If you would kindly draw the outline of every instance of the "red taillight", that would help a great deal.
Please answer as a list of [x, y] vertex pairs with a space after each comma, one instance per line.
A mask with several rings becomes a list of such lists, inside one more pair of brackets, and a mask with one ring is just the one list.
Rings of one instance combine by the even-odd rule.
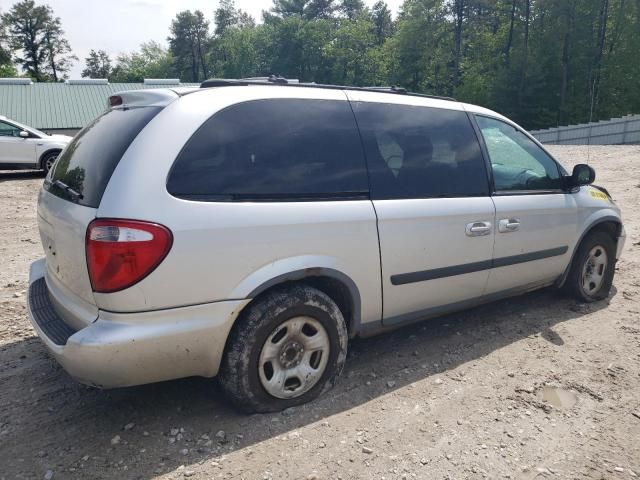
[[171, 232], [165, 227], [161, 225], [142, 221], [107, 219], [98, 219], [91, 222], [87, 228], [86, 243], [86, 252], [89, 275], [93, 291], [101, 293], [109, 293], [125, 289], [140, 281], [148, 275], [159, 265], [169, 252], [173, 240]]

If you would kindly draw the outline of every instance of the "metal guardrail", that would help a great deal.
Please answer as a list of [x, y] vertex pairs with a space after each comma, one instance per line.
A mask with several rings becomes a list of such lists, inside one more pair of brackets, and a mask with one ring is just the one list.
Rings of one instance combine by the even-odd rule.
[[542, 144], [574, 145], [609, 145], [640, 144], [640, 115], [628, 115], [623, 117], [602, 121], [533, 131], [529, 132], [538, 139]]

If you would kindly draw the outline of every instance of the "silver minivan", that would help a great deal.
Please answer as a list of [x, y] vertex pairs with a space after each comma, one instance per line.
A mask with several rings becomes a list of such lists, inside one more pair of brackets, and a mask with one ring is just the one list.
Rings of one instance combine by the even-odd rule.
[[295, 83], [278, 80], [210, 80], [199, 88], [123, 92], [110, 98], [110, 109], [74, 137], [47, 176], [38, 200], [38, 220], [45, 257], [31, 266], [28, 304], [33, 325], [55, 358], [77, 381], [109, 389], [189, 376], [218, 377], [223, 390], [241, 409], [257, 412], [275, 411], [309, 401], [334, 384], [344, 365], [349, 338], [373, 335], [399, 326], [547, 286], [564, 287], [586, 303], [607, 298], [625, 237], [619, 210], [604, 188], [591, 186], [596, 174], [586, 164], [577, 165], [570, 176], [536, 140], [513, 122], [490, 110], [449, 99], [410, 94], [401, 89], [370, 89]]

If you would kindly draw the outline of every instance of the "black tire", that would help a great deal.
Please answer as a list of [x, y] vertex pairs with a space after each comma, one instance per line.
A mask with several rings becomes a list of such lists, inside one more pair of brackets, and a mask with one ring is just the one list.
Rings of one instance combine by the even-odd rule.
[[[248, 413], [262, 413], [279, 411], [311, 401], [334, 385], [343, 368], [346, 359], [348, 338], [344, 317], [336, 303], [324, 293], [314, 288], [303, 285], [297, 285], [284, 288], [278, 288], [266, 293], [257, 299], [244, 310], [232, 329], [228, 339], [219, 375], [219, 382], [226, 395], [235, 406]], [[302, 316], [311, 318], [321, 324], [328, 336], [329, 352], [324, 371], [314, 385], [307, 391], [294, 398], [278, 398], [268, 393], [261, 381], [259, 360], [263, 347], [279, 326], [291, 319]]]
[[[615, 257], [616, 253], [616, 244], [612, 237], [607, 233], [600, 231], [596, 231], [587, 235], [581, 243], [576, 253], [569, 273], [565, 284], [566, 290], [579, 300], [585, 302], [594, 302], [608, 298], [613, 282], [616, 261]], [[607, 259], [606, 266], [602, 275], [602, 280], [598, 287], [593, 291], [587, 291], [583, 281], [583, 271], [592, 251], [599, 247], [606, 253]]]
[[61, 151], [55, 151], [53, 152], [49, 152], [42, 157], [41, 162], [41, 168], [44, 172], [47, 175], [51, 167], [59, 155]]

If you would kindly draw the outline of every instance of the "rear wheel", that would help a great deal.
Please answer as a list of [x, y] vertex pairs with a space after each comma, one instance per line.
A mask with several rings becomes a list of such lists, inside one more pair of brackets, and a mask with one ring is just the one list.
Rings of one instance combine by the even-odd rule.
[[347, 332], [343, 315], [334, 301], [320, 290], [306, 286], [294, 286], [286, 289], [278, 289], [268, 293], [247, 308], [230, 333], [219, 377], [220, 384], [233, 403], [248, 412], [268, 412], [277, 411], [310, 401], [332, 386], [341, 372], [346, 358], [347, 344]]
[[615, 271], [615, 256], [616, 248], [614, 240], [605, 232], [596, 231], [588, 235], [582, 242], [576, 254], [565, 286], [580, 300], [587, 302], [602, 300], [608, 296], [612, 285]]
[[46, 175], [50, 170], [55, 162], [60, 153], [61, 152], [49, 152], [42, 158], [41, 163], [42, 171], [43, 169]]

